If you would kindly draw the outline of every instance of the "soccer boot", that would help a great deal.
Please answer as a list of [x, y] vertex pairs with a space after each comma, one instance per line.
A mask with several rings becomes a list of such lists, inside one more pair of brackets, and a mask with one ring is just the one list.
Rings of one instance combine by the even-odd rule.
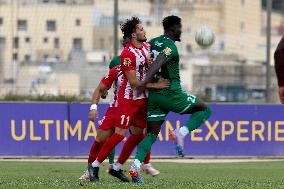
[[176, 152], [179, 158], [180, 157], [184, 157], [184, 136], [180, 134], [182, 133], [179, 132], [179, 129], [175, 129], [175, 130], [170, 132], [171, 139], [173, 140], [176, 146]]
[[88, 170], [91, 183], [92, 182], [98, 182], [99, 180], [99, 176], [98, 175], [99, 171], [99, 167], [93, 167], [90, 163], [88, 166]]
[[90, 176], [88, 170], [85, 170], [83, 174], [84, 175], [80, 175], [82, 176], [78, 179], [81, 180], [89, 180], [90, 178]]
[[143, 171], [144, 170], [146, 174], [150, 174], [152, 176], [156, 176], [161, 173], [160, 172], [160, 171], [156, 169], [149, 163], [150, 164], [143, 164], [142, 167]]
[[140, 171], [140, 167], [136, 166], [133, 162], [131, 165], [130, 171], [129, 169], [129, 174], [132, 179], [132, 182], [135, 183], [143, 183], [143, 179], [142, 179]]
[[114, 170], [111, 166], [111, 170], [110, 168], [108, 173], [113, 176], [119, 179], [123, 182], [130, 182], [131, 180], [122, 172], [124, 171], [120, 169], [119, 171]]
[[83, 174], [83, 176], [82, 174], [80, 178], [79, 179], [79, 184], [82, 186], [84, 186], [84, 184], [87, 180], [91, 179], [90, 178], [88, 170], [85, 170]]

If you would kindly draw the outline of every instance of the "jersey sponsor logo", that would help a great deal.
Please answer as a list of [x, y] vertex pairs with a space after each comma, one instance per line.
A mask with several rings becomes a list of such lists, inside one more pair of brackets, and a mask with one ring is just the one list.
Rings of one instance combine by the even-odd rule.
[[168, 47], [167, 46], [164, 50], [165, 55], [168, 55], [166, 56], [170, 55], [172, 50]]
[[130, 58], [124, 58], [123, 64], [126, 66], [130, 66], [131, 62]]
[[157, 41], [155, 41], [155, 45], [159, 47], [160, 47], [164, 44]]

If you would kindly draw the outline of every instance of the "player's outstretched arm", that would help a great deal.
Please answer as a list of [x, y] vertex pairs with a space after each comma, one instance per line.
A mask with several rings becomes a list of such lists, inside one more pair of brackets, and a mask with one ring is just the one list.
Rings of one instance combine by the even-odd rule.
[[88, 116], [88, 117], [90, 121], [94, 121], [94, 119], [98, 117], [97, 103], [98, 105], [100, 98], [110, 87], [108, 87], [101, 82], [100, 82], [98, 86], [96, 88], [93, 94], [92, 99], [92, 104], [90, 108], [90, 110]]

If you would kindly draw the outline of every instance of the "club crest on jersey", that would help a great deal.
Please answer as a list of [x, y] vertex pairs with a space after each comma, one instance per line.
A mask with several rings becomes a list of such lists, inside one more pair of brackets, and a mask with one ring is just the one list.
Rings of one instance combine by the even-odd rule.
[[168, 47], [167, 46], [164, 50], [165, 55], [170, 55], [172, 50]]
[[130, 58], [124, 58], [123, 64], [126, 66], [130, 66], [131, 62]]

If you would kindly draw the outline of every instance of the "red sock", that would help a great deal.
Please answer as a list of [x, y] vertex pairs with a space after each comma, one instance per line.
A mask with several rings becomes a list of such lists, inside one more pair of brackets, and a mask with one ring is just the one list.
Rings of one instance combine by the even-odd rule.
[[146, 156], [143, 162], [144, 164], [148, 164], [150, 162], [151, 154], [151, 148], [146, 155]]
[[131, 154], [134, 149], [145, 137], [145, 135], [144, 134], [138, 135], [131, 134], [128, 138], [125, 143], [118, 159], [118, 163], [123, 164], [124, 164]]
[[99, 153], [96, 160], [101, 163], [104, 161], [111, 152], [116, 145], [124, 139], [124, 136], [116, 133], [115, 133], [110, 137], [109, 137], [107, 141], [106, 141], [102, 147], [102, 148]]
[[89, 164], [93, 163], [96, 159], [98, 155], [99, 151], [100, 153], [101, 148], [103, 145], [104, 144], [97, 141], [93, 141], [95, 142], [93, 143], [89, 153], [88, 161], [88, 165]]

